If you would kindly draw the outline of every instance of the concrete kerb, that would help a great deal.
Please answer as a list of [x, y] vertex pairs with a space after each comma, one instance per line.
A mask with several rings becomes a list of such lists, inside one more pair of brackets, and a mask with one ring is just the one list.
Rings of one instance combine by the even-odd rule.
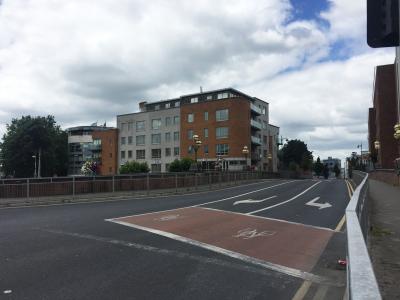
[[246, 185], [272, 180], [270, 179], [256, 179], [252, 180], [245, 180], [234, 182], [227, 182], [220, 184], [208, 185], [201, 185], [189, 187], [150, 190], [130, 191], [107, 193], [81, 194], [64, 196], [66, 195], [58, 196], [45, 197], [15, 198], [6, 198], [0, 199], [0, 208], [24, 207], [29, 206], [35, 206], [59, 204], [102, 202], [106, 202], [128, 200], [149, 198], [153, 198], [158, 196], [181, 195], [205, 192], [212, 190], [218, 190], [241, 185]]

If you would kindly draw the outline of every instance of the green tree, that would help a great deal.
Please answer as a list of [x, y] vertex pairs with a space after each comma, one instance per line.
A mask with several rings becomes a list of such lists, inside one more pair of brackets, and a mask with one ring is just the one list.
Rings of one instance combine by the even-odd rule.
[[144, 173], [148, 173], [150, 170], [148, 166], [147, 162], [140, 163], [135, 161], [130, 161], [128, 162], [127, 162], [120, 167], [119, 172], [121, 174], [125, 174]]
[[314, 171], [317, 176], [321, 176], [324, 166], [323, 165], [321, 162], [320, 158], [319, 156], [314, 164]]
[[338, 164], [335, 164], [333, 171], [334, 171], [336, 178], [338, 178], [341, 172], [341, 171]]
[[63, 176], [67, 175], [68, 159], [68, 149], [67, 134], [57, 125], [53, 116], [41, 117], [32, 117], [28, 115], [18, 119], [12, 119], [11, 124], [7, 124], [6, 128], [6, 132], [3, 137], [2, 149], [3, 155], [3, 169], [6, 175], [11, 175], [17, 177], [33, 177], [35, 161], [32, 156], [41, 154], [41, 177], [49, 177], [54, 175]]
[[283, 167], [288, 168], [291, 163], [295, 163], [300, 166], [303, 170], [307, 170], [311, 169], [313, 157], [311, 152], [307, 149], [307, 145], [303, 141], [299, 140], [289, 140], [284, 146], [281, 150], [281, 154], [280, 155], [282, 159]]
[[169, 168], [169, 172], [186, 172], [190, 170], [190, 168], [194, 161], [192, 159], [188, 158], [184, 158], [180, 160], [176, 159], [170, 164]]

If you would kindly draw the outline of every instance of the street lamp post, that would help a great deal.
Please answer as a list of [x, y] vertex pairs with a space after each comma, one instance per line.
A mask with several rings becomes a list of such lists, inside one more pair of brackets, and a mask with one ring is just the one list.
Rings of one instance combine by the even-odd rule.
[[193, 135], [193, 142], [194, 142], [193, 146], [195, 153], [195, 158], [196, 170], [198, 170], [197, 156], [197, 152], [201, 146], [202, 143], [201, 140], [200, 140], [198, 135]]
[[37, 176], [37, 170], [36, 159], [36, 155], [32, 155], [32, 158], [34, 158], [34, 178], [38, 177]]
[[246, 170], [248, 169], [247, 160], [247, 158], [249, 151], [248, 147], [245, 145], [242, 150], [243, 155], [244, 153], [245, 159], [245, 166]]
[[270, 152], [267, 156], [268, 162], [268, 171], [271, 172], [273, 171], [272, 162], [272, 156]]
[[[374, 147], [376, 151], [376, 160], [378, 161], [380, 147], [380, 143], [379, 141], [375, 141], [374, 143]], [[375, 169], [375, 166], [374, 167]]]
[[363, 161], [362, 146], [362, 141], [360, 145], [357, 145], [357, 148], [360, 148], [360, 152], [361, 164], [361, 170], [363, 166]]

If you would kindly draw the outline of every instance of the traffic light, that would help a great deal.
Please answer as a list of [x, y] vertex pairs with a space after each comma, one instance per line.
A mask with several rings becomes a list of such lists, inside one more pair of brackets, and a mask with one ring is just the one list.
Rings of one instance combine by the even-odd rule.
[[375, 48], [399, 46], [399, 0], [367, 0], [367, 42], [370, 47]]

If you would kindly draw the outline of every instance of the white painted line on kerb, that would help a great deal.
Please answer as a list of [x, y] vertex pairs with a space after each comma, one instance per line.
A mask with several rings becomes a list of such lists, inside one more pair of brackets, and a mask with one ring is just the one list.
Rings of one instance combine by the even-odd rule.
[[254, 211], [247, 213], [247, 215], [249, 215], [263, 211], [268, 210], [273, 208], [287, 203], [292, 201], [296, 199], [307, 192], [320, 183], [322, 182], [320, 181], [319, 181], [308, 188], [299, 194], [293, 197], [288, 200], [284, 201], [274, 205], [264, 208]]

